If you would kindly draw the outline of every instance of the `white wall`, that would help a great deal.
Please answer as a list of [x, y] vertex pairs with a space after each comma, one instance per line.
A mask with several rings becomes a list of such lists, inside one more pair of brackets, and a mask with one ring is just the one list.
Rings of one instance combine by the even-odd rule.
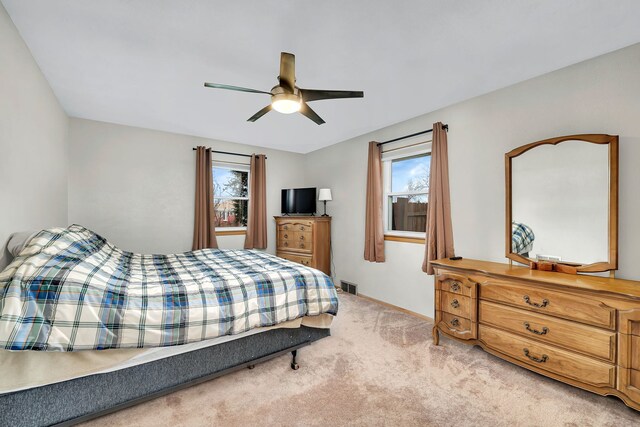
[[[104, 236], [125, 250], [150, 253], [174, 253], [191, 249], [194, 219], [195, 153], [192, 148], [198, 145], [210, 146], [214, 149], [248, 154], [263, 153], [267, 155], [267, 212], [269, 220], [268, 251], [275, 253], [275, 228], [272, 216], [280, 213], [280, 189], [304, 186], [304, 157], [300, 154], [145, 129], [80, 119], [71, 118], [70, 125], [69, 222], [83, 225]], [[243, 236], [217, 236], [220, 248], [242, 248], [244, 240]], [[214, 155], [214, 159], [240, 162], [248, 158]]]
[[12, 232], [39, 229], [52, 226], [65, 226], [67, 219], [67, 141], [68, 119], [30, 52], [4, 8], [0, 4], [0, 247]]
[[361, 293], [429, 316], [433, 315], [433, 279], [420, 272], [423, 248], [418, 244], [386, 242], [387, 262], [381, 265], [363, 261], [367, 141], [384, 140], [430, 128], [436, 120], [449, 124], [449, 156], [453, 223], [456, 253], [464, 257], [505, 263], [504, 232], [504, 153], [523, 144], [555, 136], [580, 133], [607, 133], [620, 135], [620, 252], [618, 278], [640, 279], [640, 264], [637, 260], [637, 238], [640, 234], [640, 199], [637, 195], [640, 175], [640, 44], [627, 48], [497, 91], [310, 153], [306, 158], [308, 184], [332, 188], [334, 198], [328, 208], [333, 217], [333, 247], [337, 278], [357, 282]]

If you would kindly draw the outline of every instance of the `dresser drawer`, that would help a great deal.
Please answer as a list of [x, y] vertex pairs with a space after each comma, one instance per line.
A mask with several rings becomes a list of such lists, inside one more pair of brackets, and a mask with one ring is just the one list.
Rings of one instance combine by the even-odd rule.
[[284, 230], [280, 230], [278, 234], [278, 240], [283, 242], [287, 242], [291, 244], [304, 242], [305, 243], [312, 243], [312, 232], [308, 231], [309, 232], [301, 232]]
[[277, 249], [282, 250], [299, 252], [308, 253], [312, 253], [313, 242], [311, 237], [311, 233], [303, 232], [298, 232], [284, 231], [280, 233], [277, 243]]
[[495, 280], [490, 280], [480, 285], [480, 299], [501, 302], [532, 311], [552, 315], [614, 330], [616, 309], [607, 306], [601, 301], [579, 294], [570, 294], [537, 287], [517, 285], [512, 283]]
[[309, 245], [312, 243], [312, 232], [310, 231], [299, 231], [295, 233], [295, 240], [299, 243], [305, 243]]
[[476, 338], [476, 324], [471, 322], [471, 320], [450, 314], [451, 313], [441, 312], [440, 315], [439, 327], [446, 333], [461, 339], [472, 339]]
[[441, 290], [440, 295], [441, 300], [440, 309], [445, 312], [467, 319], [471, 319], [471, 303], [477, 301], [470, 298], [465, 296], [442, 291]]
[[616, 370], [615, 366], [592, 358], [544, 344], [481, 324], [478, 329], [479, 339], [489, 348], [503, 354], [537, 370], [548, 371], [567, 378], [597, 387], [615, 387], [616, 378]]
[[295, 234], [297, 234], [293, 231], [281, 229], [279, 229], [278, 232], [278, 240], [283, 241], [291, 241], [295, 240]]
[[463, 295], [468, 297], [475, 298], [476, 294], [476, 283], [465, 276], [452, 273], [442, 273], [437, 276], [436, 280], [438, 281], [439, 287], [442, 291]]
[[615, 363], [616, 337], [615, 332], [557, 318], [486, 301], [479, 301], [479, 322], [522, 335], [543, 342], [558, 345], [565, 348]]
[[312, 257], [308, 256], [304, 256], [287, 253], [281, 252], [277, 252], [277, 256], [288, 260], [294, 262], [307, 266], [312, 266]]
[[311, 232], [313, 227], [313, 220], [293, 219], [291, 220], [280, 220], [278, 224], [278, 229], [281, 230], [286, 231], [307, 232]]
[[277, 250], [289, 250], [289, 247], [293, 245], [294, 240], [290, 234], [283, 234], [278, 236], [277, 241]]
[[295, 252], [312, 254], [312, 242], [285, 241], [287, 240], [280, 242], [276, 249]]

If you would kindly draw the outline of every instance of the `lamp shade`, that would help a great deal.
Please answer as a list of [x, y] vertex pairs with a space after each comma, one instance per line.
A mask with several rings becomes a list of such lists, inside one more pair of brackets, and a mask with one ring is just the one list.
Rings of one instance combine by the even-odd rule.
[[320, 189], [319, 191], [319, 195], [318, 200], [321, 201], [331, 201], [332, 199], [331, 190], [329, 189]]

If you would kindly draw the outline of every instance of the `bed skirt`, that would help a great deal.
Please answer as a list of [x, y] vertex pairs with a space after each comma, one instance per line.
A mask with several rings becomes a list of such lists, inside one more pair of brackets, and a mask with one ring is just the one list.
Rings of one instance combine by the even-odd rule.
[[215, 377], [256, 362], [263, 361], [330, 335], [329, 329], [302, 327], [295, 329], [275, 329], [236, 340], [105, 374], [98, 374], [12, 393], [0, 395], [0, 425], [23, 426], [44, 426], [63, 423], [72, 424], [124, 408]]

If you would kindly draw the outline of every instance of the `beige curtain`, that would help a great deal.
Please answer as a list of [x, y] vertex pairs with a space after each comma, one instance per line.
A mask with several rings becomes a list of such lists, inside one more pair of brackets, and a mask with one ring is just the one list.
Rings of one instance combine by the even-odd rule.
[[382, 171], [381, 148], [375, 141], [369, 142], [368, 166], [366, 196], [365, 240], [364, 259], [373, 262], [385, 262], [384, 243], [383, 208]]
[[427, 224], [425, 250], [426, 252], [422, 267], [423, 271], [430, 275], [435, 274], [430, 261], [442, 258], [454, 256], [453, 231], [452, 232], [450, 197], [448, 167], [447, 132], [439, 121], [433, 125], [433, 135], [431, 159], [431, 167], [429, 181], [429, 190], [427, 216]]
[[250, 195], [247, 230], [244, 246], [245, 249], [266, 249], [267, 245], [267, 225], [266, 202], [266, 159], [265, 155], [254, 155], [251, 156], [250, 173], [250, 186], [249, 184]]
[[215, 233], [215, 213], [213, 207], [213, 192], [212, 169], [211, 149], [203, 146], [198, 146], [196, 156], [196, 183], [195, 206], [195, 216], [194, 233], [192, 246], [192, 250], [211, 248], [218, 248]]

